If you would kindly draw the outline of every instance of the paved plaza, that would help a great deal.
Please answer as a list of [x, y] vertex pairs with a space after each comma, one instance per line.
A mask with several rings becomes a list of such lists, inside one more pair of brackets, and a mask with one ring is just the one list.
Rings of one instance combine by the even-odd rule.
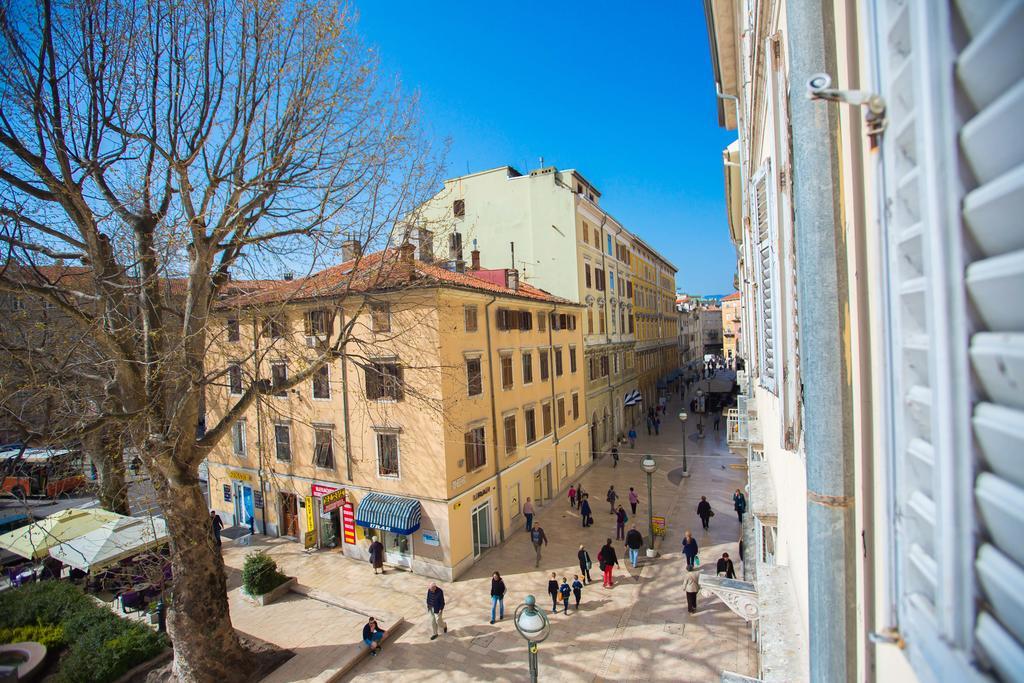
[[[756, 653], [749, 626], [714, 597], [699, 598], [697, 614], [688, 616], [682, 587], [685, 563], [679, 542], [688, 527], [697, 538], [705, 571], [713, 573], [714, 561], [725, 551], [738, 563], [739, 523], [732, 509], [731, 493], [744, 483], [743, 459], [728, 454], [724, 418], [719, 432], [708, 430], [706, 439], [697, 440], [693, 422], [688, 425], [687, 449], [691, 478], [682, 479], [682, 440], [678, 397], [670, 405], [660, 436], [648, 436], [644, 427], [634, 450], [625, 445], [618, 468], [605, 456], [581, 478], [593, 501], [595, 524], [585, 530], [563, 492], [538, 510], [537, 518], [549, 538], [540, 568], [534, 568], [534, 554], [525, 530], [516, 529], [504, 544], [488, 551], [477, 565], [453, 584], [441, 584], [446, 593], [448, 633], [432, 642], [423, 599], [430, 579], [395, 569], [376, 577], [367, 563], [350, 560], [335, 552], [306, 553], [297, 543], [256, 536], [251, 547], [225, 545], [227, 565], [240, 569], [245, 553], [260, 546], [272, 553], [285, 573], [296, 577], [304, 588], [363, 606], [359, 609], [405, 619], [406, 624], [390, 638], [380, 657], [363, 659], [342, 680], [363, 681], [523, 681], [527, 675], [527, 647], [512, 625], [511, 613], [528, 592], [550, 607], [545, 584], [552, 570], [560, 578], [578, 572], [576, 553], [582, 542], [593, 557], [595, 583], [584, 588], [580, 613], [549, 615], [552, 625], [550, 638], [540, 646], [540, 677], [546, 681], [654, 680], [717, 681], [722, 669], [749, 675], [756, 674]], [[614, 519], [603, 500], [609, 485], [614, 484], [628, 512], [625, 494], [632, 485], [642, 496], [636, 515], [628, 521], [645, 530], [648, 510], [645, 475], [638, 465], [644, 453], [653, 453], [659, 465], [654, 477], [654, 514], [667, 516], [667, 531], [656, 560], [643, 559], [634, 571], [623, 558], [613, 589], [602, 589], [596, 555], [606, 538], [615, 536]], [[295, 599], [277, 608], [281, 624], [305, 624], [308, 630], [334, 632], [334, 645], [354, 647], [360, 638], [355, 621], [301, 613], [307, 601]], [[489, 578], [494, 570], [501, 571], [508, 588], [505, 620], [489, 625]], [[287, 678], [276, 676], [274, 681], [315, 679], [323, 673], [315, 668], [329, 665], [319, 656], [300, 666], [295, 661]], [[702, 494], [707, 496], [717, 514], [712, 518], [710, 532], [704, 533], [694, 510]], [[236, 627], [246, 632], [246, 613], [232, 611]], [[331, 648], [331, 637], [318, 637], [317, 648]], [[621, 540], [615, 542], [616, 550], [623, 556]]]

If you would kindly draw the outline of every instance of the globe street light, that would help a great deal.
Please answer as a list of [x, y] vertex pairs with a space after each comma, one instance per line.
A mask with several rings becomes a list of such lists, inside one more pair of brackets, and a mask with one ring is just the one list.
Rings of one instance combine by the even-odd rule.
[[684, 411], [679, 413], [678, 417], [682, 425], [683, 437], [683, 441], [682, 445], [683, 451], [683, 470], [682, 477], [689, 477], [688, 467], [686, 453], [686, 422], [688, 418], [688, 414]]
[[647, 475], [649, 530], [647, 557], [654, 557], [653, 501], [652, 482], [652, 476], [658, 467], [652, 456], [646, 455], [640, 464], [641, 468]]
[[526, 595], [523, 603], [516, 608], [513, 622], [516, 629], [519, 633], [528, 643], [528, 658], [531, 683], [536, 683], [538, 679], [538, 661], [537, 656], [538, 644], [547, 639], [550, 634], [550, 625], [547, 617], [542, 610], [538, 610], [535, 605], [535, 597], [531, 595]]

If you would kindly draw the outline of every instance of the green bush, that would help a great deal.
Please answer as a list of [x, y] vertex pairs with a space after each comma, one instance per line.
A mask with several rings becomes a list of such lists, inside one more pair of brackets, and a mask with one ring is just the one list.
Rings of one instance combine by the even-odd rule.
[[58, 683], [86, 683], [115, 680], [132, 668], [158, 655], [165, 645], [165, 637], [140, 624], [123, 620], [109, 613], [109, 618], [101, 617], [86, 631], [81, 633], [70, 646], [66, 655], [61, 662], [61, 669], [57, 677]]
[[50, 649], [64, 644], [64, 628], [59, 625], [38, 624], [33, 626], [25, 626], [14, 628], [0, 628], [0, 643], [37, 642]]
[[45, 581], [25, 585], [16, 589], [0, 592], [0, 628], [15, 628], [40, 624], [49, 625], [59, 624], [69, 617], [82, 611], [90, 613], [99, 608], [75, 586], [68, 583], [57, 581]]
[[243, 565], [242, 580], [244, 589], [249, 595], [256, 596], [266, 594], [289, 579], [279, 571], [275, 561], [263, 551], [258, 551], [248, 554]]

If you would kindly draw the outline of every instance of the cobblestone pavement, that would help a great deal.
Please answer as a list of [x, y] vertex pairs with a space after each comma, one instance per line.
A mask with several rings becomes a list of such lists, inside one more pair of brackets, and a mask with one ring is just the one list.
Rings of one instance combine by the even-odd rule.
[[[598, 581], [584, 588], [581, 611], [549, 616], [552, 625], [550, 638], [540, 645], [540, 675], [546, 681], [658, 680], [717, 681], [723, 669], [749, 675], [756, 674], [756, 656], [748, 625], [714, 597], [699, 600], [697, 615], [687, 615], [682, 585], [685, 562], [679, 547], [685, 529], [693, 530], [706, 571], [713, 572], [714, 561], [725, 551], [738, 560], [739, 524], [732, 509], [731, 492], [744, 484], [743, 459], [730, 455], [725, 443], [725, 423], [702, 440], [696, 438], [693, 418], [688, 426], [689, 479], [681, 478], [682, 433], [678, 418], [679, 398], [670, 403], [660, 436], [641, 434], [634, 450], [625, 445], [619, 465], [613, 468], [610, 457], [599, 459], [581, 479], [593, 500], [595, 525], [582, 529], [578, 513], [569, 507], [564, 491], [538, 511], [537, 518], [549, 538], [540, 568], [534, 568], [534, 554], [525, 531], [517, 528], [503, 545], [489, 550], [476, 566], [452, 584], [444, 584], [448, 633], [432, 642], [423, 599], [430, 579], [394, 569], [375, 577], [367, 563], [349, 560], [333, 552], [306, 553], [296, 543], [257, 537], [250, 548], [225, 546], [225, 562], [237, 569], [249, 549], [262, 546], [271, 552], [287, 574], [297, 576], [302, 585], [405, 617], [408, 625], [388, 643], [380, 657], [365, 660], [344, 680], [361, 681], [520, 681], [527, 678], [527, 647], [512, 625], [511, 614], [528, 592], [537, 596], [539, 605], [547, 605], [546, 580], [552, 570], [559, 578], [578, 572], [576, 553], [582, 542], [595, 560], [592, 575]], [[657, 559], [642, 558], [636, 570], [623, 558], [612, 589], [602, 589], [595, 556], [607, 537], [615, 537], [614, 520], [603, 500], [610, 483], [624, 496], [633, 485], [642, 500], [627, 524], [646, 530], [648, 510], [646, 476], [638, 466], [644, 453], [654, 454], [659, 470], [653, 475], [654, 513], [667, 517], [667, 532]], [[493, 570], [501, 571], [508, 589], [505, 620], [490, 625], [489, 577]], [[701, 495], [706, 495], [717, 513], [708, 532], [703, 532], [695, 511]], [[310, 624], [310, 628], [335, 628], [334, 624]], [[621, 541], [615, 547], [624, 556]]]

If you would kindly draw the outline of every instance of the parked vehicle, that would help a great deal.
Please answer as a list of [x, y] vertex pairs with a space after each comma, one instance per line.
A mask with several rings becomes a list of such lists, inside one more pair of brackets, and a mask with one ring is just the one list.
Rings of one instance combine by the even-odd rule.
[[0, 451], [0, 475], [2, 479], [0, 486], [0, 493], [6, 493], [18, 498], [39, 497], [57, 498], [62, 494], [69, 493], [84, 485], [83, 454], [79, 449], [29, 448], [20, 446]]

